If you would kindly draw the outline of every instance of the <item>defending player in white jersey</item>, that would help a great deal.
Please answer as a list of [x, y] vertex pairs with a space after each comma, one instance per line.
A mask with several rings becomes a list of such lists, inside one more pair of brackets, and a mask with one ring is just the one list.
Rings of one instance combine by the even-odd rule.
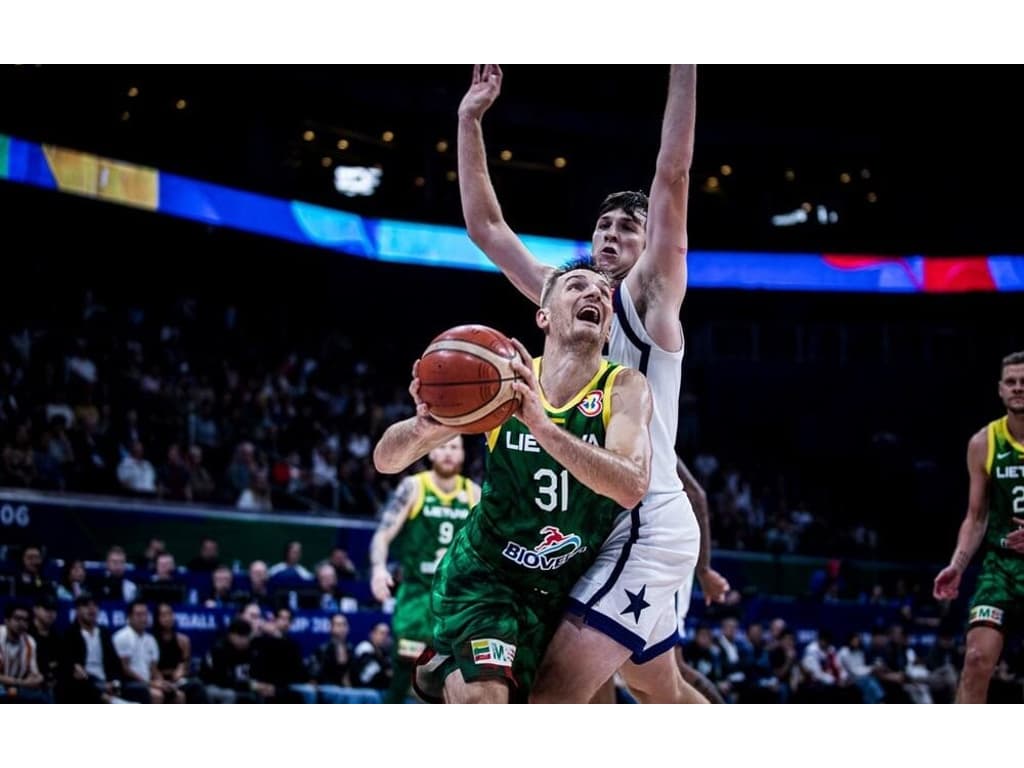
[[[672, 651], [677, 639], [676, 593], [694, 576], [701, 540], [700, 527], [676, 471], [675, 444], [684, 342], [679, 314], [686, 287], [686, 215], [695, 118], [695, 65], [677, 65], [672, 68], [650, 205], [642, 193], [619, 193], [609, 196], [601, 206], [591, 244], [594, 264], [616, 277], [615, 308], [608, 358], [644, 371], [651, 386], [655, 411], [651, 426], [653, 449], [650, 489], [641, 504], [621, 517], [594, 564], [573, 590], [570, 610], [552, 641], [540, 669], [531, 701], [588, 701], [618, 669], [636, 697], [645, 702], [707, 701], [682, 679]], [[463, 211], [470, 237], [525, 296], [537, 303], [550, 268], [536, 260], [504, 220], [487, 169], [481, 118], [499, 94], [502, 74], [498, 65], [476, 66], [472, 86], [459, 108], [459, 177]], [[708, 567], [697, 574], [706, 593], [719, 599], [728, 585]]]

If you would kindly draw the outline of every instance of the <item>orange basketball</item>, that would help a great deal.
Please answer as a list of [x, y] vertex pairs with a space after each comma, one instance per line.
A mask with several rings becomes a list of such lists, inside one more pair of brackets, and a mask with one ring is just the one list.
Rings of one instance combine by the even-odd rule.
[[451, 329], [437, 336], [423, 353], [419, 363], [420, 397], [428, 406], [432, 417], [441, 423], [468, 434], [490, 431], [506, 421], [519, 405], [511, 384], [516, 378], [509, 362], [517, 357], [516, 348], [504, 334], [483, 325], [463, 325]]

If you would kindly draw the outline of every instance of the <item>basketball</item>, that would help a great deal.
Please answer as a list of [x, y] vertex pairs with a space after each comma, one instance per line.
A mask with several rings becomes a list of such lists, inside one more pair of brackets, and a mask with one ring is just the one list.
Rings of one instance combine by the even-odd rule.
[[467, 434], [487, 432], [504, 423], [514, 412], [518, 404], [512, 385], [516, 377], [509, 363], [518, 356], [516, 348], [506, 336], [498, 331], [483, 325], [463, 325], [448, 330], [436, 337], [425, 350], [419, 362], [420, 398], [428, 405], [431, 416], [439, 422]]

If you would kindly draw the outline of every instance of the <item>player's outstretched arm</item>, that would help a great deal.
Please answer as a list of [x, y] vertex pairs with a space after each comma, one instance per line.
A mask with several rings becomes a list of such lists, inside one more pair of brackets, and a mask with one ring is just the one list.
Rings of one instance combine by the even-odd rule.
[[417, 376], [418, 360], [413, 367], [413, 379], [409, 390], [416, 404], [417, 412], [415, 416], [391, 425], [381, 437], [374, 449], [373, 457], [376, 470], [383, 474], [396, 474], [403, 471], [435, 448], [458, 434], [458, 430], [442, 425], [430, 416], [428, 407], [419, 398], [420, 381]]
[[614, 500], [627, 510], [635, 507], [646, 494], [650, 478], [651, 446], [649, 427], [652, 413], [652, 401], [646, 378], [638, 371], [626, 368], [617, 377], [612, 396], [612, 415], [608, 423], [603, 448], [584, 441], [554, 424], [548, 417], [539, 399], [539, 386], [531, 366], [522, 361], [531, 359], [525, 349], [517, 340], [513, 340], [523, 358], [511, 363], [519, 378], [513, 385], [521, 401], [516, 415], [530, 430], [537, 443], [580, 482], [599, 494]]
[[459, 107], [458, 136], [458, 176], [463, 213], [469, 237], [524, 295], [538, 305], [544, 282], [551, 268], [544, 265], [533, 256], [505, 221], [488, 171], [481, 119], [500, 93], [502, 74], [499, 65], [474, 65], [473, 80]]
[[[673, 310], [666, 315], [677, 314], [685, 294], [687, 279], [687, 234], [686, 230], [688, 197], [694, 143], [696, 104], [696, 65], [673, 65], [671, 69], [668, 96], [662, 125], [661, 140], [650, 197], [646, 249], [627, 278], [631, 295], [647, 295], [649, 303], [662, 305]], [[663, 344], [656, 333], [654, 339], [667, 348], [674, 348], [679, 345]], [[678, 337], [677, 322], [669, 331]]]
[[961, 577], [984, 538], [988, 521], [988, 431], [986, 427], [977, 433], [968, 441], [967, 462], [970, 481], [969, 490], [968, 509], [959, 530], [956, 548], [949, 565], [938, 574], [934, 581], [933, 596], [940, 600], [952, 600], [958, 596]]
[[416, 481], [412, 475], [404, 478], [384, 508], [379, 526], [370, 543], [371, 583], [371, 591], [376, 599], [382, 602], [392, 595], [394, 582], [387, 568], [388, 555], [390, 544], [401, 531], [416, 499]]

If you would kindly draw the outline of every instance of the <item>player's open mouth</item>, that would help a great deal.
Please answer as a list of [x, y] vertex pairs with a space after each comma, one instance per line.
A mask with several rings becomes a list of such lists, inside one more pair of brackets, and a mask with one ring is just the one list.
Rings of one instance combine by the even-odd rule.
[[599, 326], [601, 322], [601, 312], [596, 306], [588, 305], [581, 308], [577, 313], [576, 318], [585, 322], [589, 322]]

